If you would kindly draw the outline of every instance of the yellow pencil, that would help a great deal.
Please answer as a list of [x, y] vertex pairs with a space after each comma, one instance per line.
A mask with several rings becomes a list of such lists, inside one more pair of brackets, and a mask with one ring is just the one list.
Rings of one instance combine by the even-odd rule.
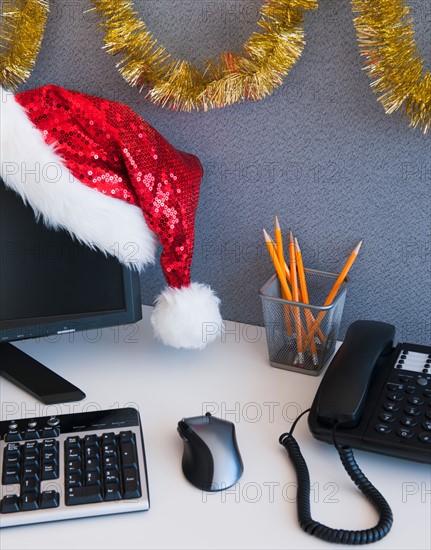
[[[299, 302], [298, 288], [297, 271], [296, 262], [295, 245], [292, 232], [290, 229], [289, 236], [289, 248], [290, 270], [291, 281], [293, 301]], [[297, 338], [298, 360], [302, 364], [304, 361], [303, 349], [302, 334], [302, 327], [301, 323], [300, 312], [298, 308], [294, 307], [293, 310], [297, 333]]]
[[283, 244], [282, 233], [277, 216], [275, 216], [274, 225], [274, 232], [278, 258], [281, 267], [285, 264], [284, 255]]
[[[297, 252], [297, 256], [298, 274], [300, 268], [302, 272], [304, 277], [304, 284], [300, 282], [300, 289], [303, 285], [305, 288], [306, 296], [306, 300], [302, 298], [303, 303], [309, 303], [309, 299], [308, 292], [305, 281], [305, 270], [303, 266], [302, 254], [297, 240], [295, 237], [296, 250]], [[317, 328], [317, 335], [322, 344], [327, 340], [326, 339], [320, 328]], [[307, 310], [310, 318], [314, 323], [315, 319], [310, 310]], [[300, 299], [302, 294], [302, 290], [299, 294], [300, 294]], [[298, 258], [299, 255], [299, 260]]]
[[292, 301], [293, 298], [282, 269], [279, 262], [277, 252], [274, 244], [268, 233], [263, 228], [264, 239], [272, 260], [278, 276], [282, 290], [286, 295], [288, 300]]
[[[288, 265], [286, 261], [284, 261], [285, 270], [286, 274], [287, 281], [291, 286], [291, 281], [290, 270]], [[274, 246], [276, 251], [278, 256], [278, 249], [277, 245], [270, 235], [269, 236], [269, 237]], [[302, 295], [300, 287], [298, 287], [298, 293], [299, 301], [303, 301], [302, 299]], [[322, 334], [322, 338], [325, 338], [323, 336]], [[314, 317], [313, 320], [314, 322]], [[323, 343], [323, 339], [322, 340]]]
[[289, 249], [290, 269], [291, 281], [293, 301], [298, 301], [298, 286], [296, 266], [295, 244], [294, 243], [292, 231], [290, 229], [289, 236]]
[[279, 261], [280, 265], [285, 267], [287, 280], [290, 284], [290, 271], [288, 266], [284, 258], [284, 250], [281, 229], [279, 225], [277, 215], [275, 218], [275, 236], [276, 240], [275, 243], [271, 237], [271, 240], [274, 244], [276, 248]]
[[343, 283], [354, 262], [356, 259], [362, 244], [362, 239], [356, 246], [349, 257], [349, 258], [344, 266], [325, 301], [324, 306], [331, 305], [339, 289]]
[[[305, 273], [303, 264], [302, 255], [297, 238], [295, 238], [295, 248], [296, 262], [298, 271], [298, 275], [302, 296], [302, 300], [304, 304], [309, 304], [309, 300], [308, 291], [306, 283]], [[312, 358], [314, 365], [318, 365], [318, 358], [316, 346], [315, 342], [313, 338], [310, 343]], [[312, 326], [314, 320], [310, 310], [306, 309], [304, 310], [307, 328], [309, 331]]]
[[[356, 259], [362, 244], [362, 239], [356, 246], [350, 255], [343, 268], [336, 280], [330, 292], [323, 305], [327, 306], [331, 305], [333, 301], [345, 279], [353, 264]], [[315, 322], [309, 333], [306, 341], [306, 345], [309, 345], [309, 339], [314, 338], [314, 334], [324, 317], [326, 312], [322, 311], [316, 318]]]
[[[275, 236], [276, 242], [270, 240], [275, 246], [277, 256], [281, 269], [284, 264], [285, 265], [283, 242], [281, 229], [279, 225], [277, 216], [276, 215], [274, 224], [275, 228]], [[289, 311], [289, 307], [285, 306], [284, 310], [286, 325], [287, 333], [290, 337], [292, 334], [292, 326]], [[281, 290], [282, 298], [289, 299], [282, 287]], [[283, 276], [289, 278], [289, 274], [287, 271]]]

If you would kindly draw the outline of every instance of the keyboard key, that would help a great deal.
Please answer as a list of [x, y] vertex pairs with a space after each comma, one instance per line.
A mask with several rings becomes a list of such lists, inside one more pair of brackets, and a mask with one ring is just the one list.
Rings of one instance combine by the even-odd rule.
[[99, 473], [95, 472], [90, 472], [86, 474], [85, 479], [85, 485], [87, 486], [96, 485], [101, 486], [101, 477]]
[[74, 461], [72, 460], [80, 461], [81, 459], [81, 454], [80, 449], [74, 448], [67, 448], [66, 451], [66, 460], [69, 461]]
[[132, 466], [137, 466], [137, 461], [136, 454], [135, 445], [131, 443], [122, 443], [120, 449], [121, 447], [121, 461], [124, 468]]
[[26, 466], [38, 466], [39, 453], [37, 449], [33, 450], [34, 449], [26, 449], [24, 450], [23, 459], [23, 465]]
[[38, 480], [34, 479], [25, 479], [21, 484], [21, 494], [26, 493], [34, 493], [38, 494], [40, 489], [40, 484]]
[[59, 444], [57, 440], [51, 439], [46, 439], [42, 445], [41, 451], [42, 469], [44, 466], [53, 465], [55, 470], [57, 469], [58, 455]]
[[423, 443], [427, 443], [430, 444], [431, 442], [431, 433], [427, 432], [421, 432], [418, 436], [419, 440], [423, 442]]
[[7, 458], [3, 463], [3, 474], [2, 478], [4, 485], [10, 485], [8, 484], [19, 482], [21, 477], [21, 463], [18, 457]]
[[391, 433], [392, 429], [386, 424], [380, 423], [375, 426], [376, 431], [383, 434], [387, 434]]
[[117, 471], [106, 470], [104, 476], [104, 480], [105, 484], [110, 484], [119, 483], [119, 472]]
[[77, 436], [70, 436], [72, 437], [67, 437], [65, 443], [65, 449], [72, 449], [72, 448], [76, 449], [80, 449], [81, 447], [80, 438]]
[[58, 437], [60, 434], [60, 429], [55, 427], [45, 427], [44, 429], [43, 427], [42, 436], [43, 438], [47, 438]]
[[7, 495], [2, 498], [0, 505], [0, 509], [1, 513], [9, 513], [18, 512], [20, 507], [19, 506], [19, 499], [18, 495]]
[[101, 493], [100, 487], [96, 486], [84, 487], [77, 487], [69, 488], [66, 494], [66, 505], [78, 505], [101, 502], [104, 500]]
[[44, 480], [50, 480], [59, 478], [58, 465], [50, 464], [43, 464], [42, 467], [41, 479]]
[[413, 437], [414, 433], [413, 431], [408, 428], [399, 428], [397, 431], [397, 433], [401, 438], [406, 439]]
[[119, 483], [107, 483], [104, 487], [104, 500], [107, 501], [111, 501], [120, 500], [122, 497]]
[[5, 448], [5, 459], [15, 457], [19, 458], [21, 455], [21, 448], [20, 444], [14, 443], [9, 443]]
[[388, 412], [384, 412], [379, 415], [379, 419], [383, 422], [385, 423], [388, 422], [394, 422], [396, 417], [392, 414]]
[[30, 493], [22, 495], [21, 500], [21, 511], [26, 511], [35, 510], [39, 508], [39, 495], [36, 493]]
[[3, 468], [10, 469], [15, 469], [19, 470], [21, 465], [21, 463], [19, 457], [9, 457], [11, 458], [6, 458], [4, 461]]
[[86, 459], [90, 459], [92, 458], [98, 460], [100, 457], [99, 451], [99, 447], [93, 446], [87, 447], [89, 446], [85, 447], [84, 455]]
[[24, 466], [22, 473], [23, 477], [23, 479], [33, 479], [37, 481], [39, 480], [39, 467], [34, 465], [30, 465], [32, 466]]
[[94, 458], [99, 459], [100, 455], [100, 446], [99, 441], [96, 435], [89, 435], [84, 438], [84, 455], [86, 459]]
[[77, 461], [73, 461], [71, 462], [67, 462], [65, 468], [66, 474], [77, 474], [81, 475], [82, 474], [81, 463]]
[[82, 475], [77, 473], [72, 473], [74, 474], [68, 474], [66, 477], [66, 481], [67, 487], [79, 487], [83, 486], [82, 477]]
[[134, 443], [135, 441], [134, 435], [132, 431], [122, 431], [124, 432], [120, 432], [119, 437], [120, 444], [123, 443]]
[[45, 452], [44, 452], [42, 460], [43, 464], [57, 464], [57, 460], [58, 456], [57, 452], [53, 451], [47, 451]]
[[97, 435], [93, 434], [89, 435], [86, 435], [84, 438], [84, 445], [87, 447], [92, 447], [94, 446], [99, 447], [99, 441]]
[[60, 502], [60, 496], [58, 492], [53, 490], [48, 490], [50, 491], [45, 491], [41, 493], [40, 502], [40, 508], [45, 509], [58, 507]]
[[401, 419], [401, 423], [405, 426], [410, 427], [414, 427], [417, 425], [417, 421], [412, 417], [404, 417]]
[[398, 392], [390, 392], [387, 394], [387, 398], [392, 401], [402, 401], [404, 398], [402, 394]]
[[421, 412], [420, 409], [414, 406], [409, 406], [404, 409], [404, 411], [405, 413], [410, 416], [416, 416], [420, 415]]
[[87, 459], [85, 462], [85, 469], [86, 473], [91, 472], [100, 472], [100, 464], [98, 459], [97, 459], [91, 458], [93, 459]]
[[7, 485], [19, 483], [20, 481], [20, 470], [18, 467], [10, 468], [4, 467], [3, 472], [2, 481], [3, 485]]
[[128, 499], [139, 498], [141, 495], [139, 477], [138, 471], [134, 468], [125, 468], [123, 471], [123, 491], [124, 499]]
[[102, 445], [109, 444], [116, 444], [115, 434], [112, 432], [108, 433], [106, 433], [102, 434]]
[[8, 432], [5, 437], [5, 441], [10, 442], [12, 442], [21, 441], [22, 439], [21, 433], [17, 431], [13, 430], [12, 430]]
[[424, 401], [422, 398], [415, 396], [411, 396], [413, 397], [409, 397], [407, 401], [408, 401], [409, 404], [416, 405], [418, 406], [423, 405]]
[[104, 470], [118, 470], [118, 461], [116, 457], [107, 457], [103, 459]]
[[25, 443], [23, 447], [24, 449], [24, 454], [31, 451], [36, 452], [38, 452], [38, 447], [39, 443], [36, 441], [29, 441]]
[[113, 457], [117, 456], [117, 446], [112, 444], [105, 444], [107, 445], [103, 445], [102, 452], [103, 450], [103, 456], [106, 457]]
[[38, 439], [40, 438], [40, 434], [38, 430], [34, 428], [28, 428], [24, 433], [23, 439], [26, 440]]
[[399, 411], [400, 407], [394, 402], [388, 402], [384, 403], [383, 407], [386, 411], [395, 412]]

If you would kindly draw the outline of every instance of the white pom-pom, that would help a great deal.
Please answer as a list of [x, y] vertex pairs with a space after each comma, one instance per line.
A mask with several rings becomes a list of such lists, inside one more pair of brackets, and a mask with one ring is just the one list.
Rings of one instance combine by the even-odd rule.
[[189, 287], [175, 288], [169, 287], [165, 289], [157, 299], [151, 320], [156, 336], [165, 344], [176, 348], [203, 349], [208, 343], [213, 341], [220, 335], [222, 328], [222, 321], [219, 309], [220, 300], [214, 293], [209, 286], [193, 282]]

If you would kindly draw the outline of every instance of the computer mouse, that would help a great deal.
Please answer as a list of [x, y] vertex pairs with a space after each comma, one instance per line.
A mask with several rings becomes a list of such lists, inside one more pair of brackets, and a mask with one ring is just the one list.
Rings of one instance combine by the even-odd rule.
[[242, 459], [238, 448], [234, 424], [228, 421], [217, 418], [208, 413], [204, 416], [199, 416], [182, 419], [178, 424], [178, 431], [184, 443], [184, 449], [182, 461], [182, 467], [185, 477], [196, 487], [205, 491], [219, 491], [234, 485], [240, 478], [244, 469]]

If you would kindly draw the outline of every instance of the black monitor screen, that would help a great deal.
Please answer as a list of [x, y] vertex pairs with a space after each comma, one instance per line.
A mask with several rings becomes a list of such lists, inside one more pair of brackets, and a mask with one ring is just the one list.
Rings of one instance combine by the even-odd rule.
[[33, 210], [15, 193], [0, 183], [0, 309], [1, 337], [3, 341], [14, 340], [71, 329], [80, 330], [87, 328], [132, 322], [140, 317], [140, 303], [138, 275], [121, 265], [116, 259], [77, 242], [67, 232], [48, 229], [41, 220], [36, 221]]

